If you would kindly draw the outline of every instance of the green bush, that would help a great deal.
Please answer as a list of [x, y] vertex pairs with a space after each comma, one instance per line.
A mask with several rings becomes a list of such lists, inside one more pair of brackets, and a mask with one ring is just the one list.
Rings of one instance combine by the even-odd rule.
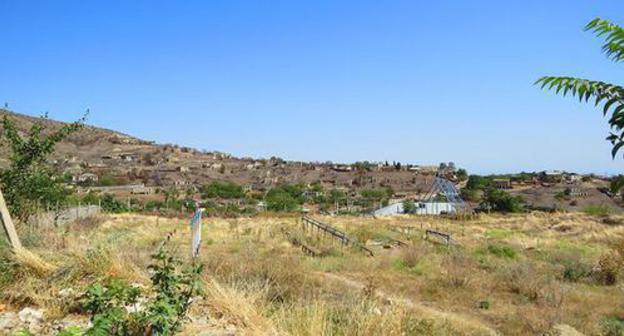
[[611, 214], [613, 211], [609, 206], [605, 205], [591, 205], [584, 208], [583, 211], [585, 214], [593, 216], [605, 216]]
[[146, 302], [142, 304], [143, 309], [128, 310], [127, 307], [135, 307], [140, 298], [144, 298], [147, 294], [119, 279], [110, 279], [103, 284], [96, 283], [88, 287], [84, 304], [85, 309], [91, 314], [92, 327], [86, 331], [85, 335], [171, 335], [180, 330], [182, 324], [185, 320], [191, 303], [191, 298], [199, 294], [201, 287], [201, 274], [204, 267], [200, 264], [194, 264], [186, 270], [179, 270], [181, 262], [172, 255], [162, 246], [152, 257], [153, 263], [149, 266], [154, 295], [148, 297]]
[[607, 336], [620, 336], [624, 335], [624, 319], [620, 317], [609, 317], [604, 319], [600, 323], [602, 331], [602, 335]]
[[402, 203], [403, 209], [403, 213], [405, 213], [407, 214], [415, 212], [416, 208], [414, 201], [410, 200], [404, 200]]
[[222, 182], [216, 181], [202, 187], [201, 192], [202, 196], [206, 198], [213, 198], [217, 197], [227, 199], [233, 199], [240, 198], [244, 197], [244, 193], [242, 187], [237, 184], [233, 182]]
[[489, 253], [498, 257], [503, 258], [511, 259], [515, 259], [517, 255], [517, 253], [512, 247], [504, 245], [501, 245], [489, 244], [487, 248], [488, 253]]
[[303, 188], [298, 185], [292, 185], [286, 184], [271, 189], [266, 195], [265, 200], [267, 209], [271, 211], [289, 212], [297, 210], [304, 201], [303, 194]]
[[480, 206], [481, 208], [488, 209], [492, 211], [503, 212], [511, 212], [511, 213], [523, 211], [522, 199], [519, 197], [511, 195], [505, 191], [492, 188], [487, 189], [482, 198]]

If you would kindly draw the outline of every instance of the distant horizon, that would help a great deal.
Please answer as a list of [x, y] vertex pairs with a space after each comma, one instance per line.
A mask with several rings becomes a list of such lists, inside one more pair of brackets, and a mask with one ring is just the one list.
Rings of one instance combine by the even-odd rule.
[[257, 0], [222, 2], [186, 1], [182, 3], [71, 1], [49, 3], [24, 0], [0, 3], [5, 25], [0, 41], [6, 47], [0, 58], [0, 103], [19, 113], [34, 115], [49, 112], [53, 119], [73, 121], [90, 108], [89, 124], [161, 143], [223, 151], [239, 157], [266, 158], [276, 156], [291, 161], [352, 163], [358, 161], [395, 161], [425, 165], [451, 161], [475, 174], [490, 174], [551, 170], [612, 175], [624, 172], [622, 155], [611, 159], [611, 144], [604, 140], [610, 130], [598, 107], [544, 91], [532, 84], [542, 75], [568, 75], [619, 83], [624, 67], [608, 60], [600, 50], [601, 41], [582, 27], [596, 16], [624, 25], [624, 3], [615, 0], [543, 1], [453, 1], [436, 3], [395, 0], [382, 3], [371, 1], [264, 2]]

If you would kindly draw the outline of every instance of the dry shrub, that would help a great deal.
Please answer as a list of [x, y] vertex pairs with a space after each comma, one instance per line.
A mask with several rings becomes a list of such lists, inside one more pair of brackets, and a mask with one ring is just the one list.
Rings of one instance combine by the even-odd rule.
[[569, 251], [565, 250], [555, 252], [550, 258], [550, 262], [556, 265], [561, 265], [562, 269], [559, 278], [566, 281], [573, 282], [577, 282], [586, 278], [592, 274], [592, 264], [582, 256], [580, 252], [576, 251]]
[[503, 282], [506, 289], [513, 293], [518, 294], [528, 301], [533, 303], [556, 308], [561, 307], [565, 298], [566, 290], [550, 276], [543, 270], [539, 270], [533, 265], [527, 262], [520, 262], [504, 266], [501, 272]]
[[464, 255], [457, 252], [452, 252], [445, 257], [443, 262], [446, 272], [444, 280], [448, 286], [455, 288], [465, 288], [470, 286], [473, 277], [473, 273], [476, 268], [477, 267], [473, 261]]
[[619, 275], [621, 272], [622, 265], [622, 261], [620, 255], [615, 253], [607, 253], [602, 255], [599, 259], [597, 267], [594, 268], [593, 272], [593, 276], [596, 282], [603, 285], [610, 286], [614, 285], [617, 283]]
[[237, 326], [244, 335], [271, 335], [276, 334], [275, 328], [271, 322], [262, 315], [263, 308], [263, 302], [267, 293], [267, 288], [263, 286], [254, 287], [250, 287], [250, 284], [238, 284], [230, 286], [223, 285], [211, 278], [204, 286], [205, 290], [205, 299], [207, 304], [218, 318], [226, 318], [231, 323]]
[[88, 233], [98, 228], [101, 224], [105, 222], [105, 217], [100, 215], [94, 215], [96, 216], [91, 216], [83, 218], [78, 219], [69, 225], [69, 229], [75, 233]]
[[601, 284], [609, 286], [616, 284], [624, 266], [624, 237], [619, 237], [610, 242], [612, 249], [612, 251], [605, 253], [599, 258], [597, 266], [593, 269], [593, 274], [595, 281]]
[[38, 276], [44, 276], [48, 274], [56, 268], [53, 265], [45, 261], [37, 255], [23, 248], [21, 248], [12, 250], [14, 252], [13, 256], [16, 262], [19, 266], [23, 268], [23, 271], [30, 272]]
[[339, 302], [332, 302], [318, 299], [313, 302], [300, 302], [295, 305], [282, 307], [275, 316], [281, 329], [290, 335], [343, 335], [347, 336], [354, 335], [388, 335], [392, 336], [407, 335], [447, 335], [462, 334], [453, 329], [448, 321], [443, 320], [423, 319], [420, 314], [402, 305], [384, 305], [374, 300], [367, 299], [358, 295], [341, 297]]
[[365, 281], [363, 289], [363, 294], [366, 298], [371, 299], [376, 297], [376, 293], [378, 286], [378, 282], [375, 276], [376, 275], [368, 275], [365, 277]]
[[240, 282], [252, 282], [266, 285], [268, 289], [267, 297], [270, 301], [279, 302], [287, 301], [305, 295], [306, 291], [314, 288], [313, 281], [308, 275], [297, 255], [283, 255], [279, 253], [263, 252], [258, 251], [251, 246], [241, 248], [240, 254], [228, 253], [210, 254], [206, 260], [206, 267], [222, 281], [233, 283]]
[[409, 246], [405, 247], [400, 250], [399, 259], [400, 266], [406, 268], [410, 269], [414, 269], [423, 258], [428, 254], [430, 250], [429, 246], [426, 245], [419, 242]]

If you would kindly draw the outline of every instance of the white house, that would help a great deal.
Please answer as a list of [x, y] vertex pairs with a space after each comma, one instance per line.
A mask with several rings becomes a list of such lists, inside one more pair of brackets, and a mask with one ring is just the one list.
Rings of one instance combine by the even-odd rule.
[[[416, 208], [413, 214], [424, 215], [438, 215], [452, 213], [456, 213], [456, 207], [454, 203], [446, 202], [416, 202], [415, 204]], [[403, 203], [402, 202], [398, 203], [394, 203], [376, 210], [372, 213], [376, 216], [386, 216], [402, 214], [404, 213], [403, 208]]]

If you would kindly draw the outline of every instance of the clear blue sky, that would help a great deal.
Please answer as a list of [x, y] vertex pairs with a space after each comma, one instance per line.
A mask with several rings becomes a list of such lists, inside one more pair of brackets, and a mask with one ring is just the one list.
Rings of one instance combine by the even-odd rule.
[[581, 29], [590, 19], [599, 16], [624, 24], [624, 4], [621, 0], [407, 1], [36, 1], [1, 0], [2, 29], [0, 33], [0, 103], [7, 102], [14, 111], [35, 115], [48, 111], [53, 118], [69, 121], [78, 118], [87, 107], [91, 109], [90, 123], [155, 141], [230, 152], [238, 156], [268, 157], [274, 155], [288, 159], [351, 162], [358, 160], [393, 160], [424, 164], [450, 160], [477, 173], [558, 169], [602, 173], [624, 173], [623, 158], [610, 158], [610, 144], [604, 140], [609, 128], [598, 110], [569, 98], [561, 98], [531, 85], [541, 74], [565, 74], [621, 82], [624, 66], [610, 62], [600, 53], [600, 41]]

